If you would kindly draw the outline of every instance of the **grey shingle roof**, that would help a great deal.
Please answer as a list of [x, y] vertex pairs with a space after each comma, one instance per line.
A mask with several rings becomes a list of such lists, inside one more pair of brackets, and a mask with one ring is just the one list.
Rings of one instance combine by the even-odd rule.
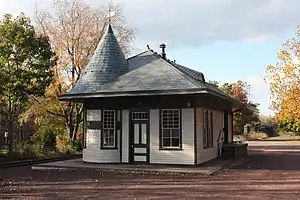
[[117, 78], [123, 74], [128, 72], [128, 67], [126, 59], [123, 53], [113, 32], [111, 25], [109, 24], [105, 33], [95, 51], [84, 71], [75, 85], [66, 95], [69, 95], [81, 93], [87, 93], [96, 92], [104, 84], [113, 81]]
[[198, 81], [205, 82], [205, 79], [203, 73], [196, 71], [181, 65], [174, 62], [172, 62], [172, 66], [173, 65], [178, 69], [184, 73], [188, 75]]
[[147, 51], [133, 58], [128, 59], [129, 72], [121, 76], [114, 81], [113, 82], [109, 82], [103, 85], [94, 92], [115, 92], [138, 91], [146, 91], [169, 90], [174, 90], [195, 89], [200, 88], [198, 84], [190, 80], [185, 74], [181, 72], [159, 56], [149, 51]]
[[75, 86], [68, 92], [60, 97], [61, 100], [76, 99], [112, 96], [144, 95], [165, 94], [209, 93], [234, 100], [226, 94], [213, 86], [205, 82], [204, 75], [200, 72], [190, 69], [186, 67], [162, 58], [160, 55], [151, 51], [146, 51], [126, 60], [114, 34], [111, 26], [109, 25], [105, 34], [103, 37], [90, 61]]

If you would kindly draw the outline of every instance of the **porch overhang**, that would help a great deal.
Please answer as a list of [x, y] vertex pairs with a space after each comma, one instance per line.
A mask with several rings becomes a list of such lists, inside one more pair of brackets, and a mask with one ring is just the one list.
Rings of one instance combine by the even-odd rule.
[[175, 95], [196, 94], [203, 94], [208, 93], [208, 91], [199, 89], [197, 88], [198, 89], [180, 90], [157, 90], [137, 91], [130, 91], [112, 92], [108, 92], [88, 93], [68, 94], [61, 95], [58, 100], [67, 101], [82, 101], [82, 99], [102, 98], [117, 97], [125, 97], [146, 96], [150, 96], [171, 95]]
[[137, 91], [131, 91], [113, 92], [109, 92], [89, 93], [67, 94], [63, 95], [59, 97], [59, 100], [65, 101], [82, 102], [89, 99], [108, 98], [137, 97], [163, 96], [182, 95], [193, 95], [200, 96], [204, 95], [206, 96], [208, 95], [214, 97], [223, 101], [229, 103], [232, 108], [236, 108], [240, 109], [244, 106], [242, 103], [235, 99], [227, 95], [208, 88], [204, 88], [202, 89], [196, 88], [198, 89], [180, 90], [159, 90]]

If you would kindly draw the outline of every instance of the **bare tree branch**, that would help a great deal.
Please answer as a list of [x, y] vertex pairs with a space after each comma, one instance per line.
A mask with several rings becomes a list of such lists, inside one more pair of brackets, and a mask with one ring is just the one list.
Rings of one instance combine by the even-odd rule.
[[52, 84], [47, 90], [45, 100], [37, 103], [41, 105], [47, 102], [51, 102], [51, 106], [45, 106], [45, 110], [52, 115], [62, 117], [65, 121], [66, 127], [71, 137], [78, 131], [79, 125], [83, 120], [82, 114], [83, 110], [82, 104], [73, 102], [68, 107], [68, 103], [59, 101], [58, 96], [72, 88], [79, 78], [97, 46], [105, 31], [108, 21], [108, 7], [115, 13], [110, 19], [115, 31], [118, 40], [125, 54], [131, 53], [131, 44], [134, 39], [134, 30], [127, 25], [126, 19], [118, 5], [111, 2], [98, 8], [93, 8], [87, 4], [82, 0], [53, 0], [53, 12], [48, 10], [44, 10], [40, 7], [36, 5], [35, 12], [35, 18], [36, 28], [43, 34], [48, 36], [52, 46], [58, 57], [57, 65], [53, 68], [54, 74], [54, 79]]

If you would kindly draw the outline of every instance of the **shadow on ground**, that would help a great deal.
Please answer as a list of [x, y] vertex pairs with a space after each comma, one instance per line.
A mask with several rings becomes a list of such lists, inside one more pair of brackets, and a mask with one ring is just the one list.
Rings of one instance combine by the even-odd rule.
[[[33, 172], [28, 168], [16, 168], [14, 175], [5, 174], [5, 178], [12, 181], [1, 187], [0, 199], [5, 199], [150, 199], [187, 199], [223, 199], [227, 200], [236, 199], [257, 200], [277, 197], [281, 199], [296, 199], [300, 185], [300, 179], [295, 179], [283, 174], [279, 180], [275, 177], [266, 178], [266, 174], [260, 173], [256, 170], [252, 174], [237, 172], [238, 176], [235, 172], [226, 172], [213, 177], [193, 176], [167, 176], [156, 174], [151, 175], [119, 174], [103, 174], [95, 172], [86, 171], [66, 172]], [[6, 170], [7, 174], [10, 171]]]

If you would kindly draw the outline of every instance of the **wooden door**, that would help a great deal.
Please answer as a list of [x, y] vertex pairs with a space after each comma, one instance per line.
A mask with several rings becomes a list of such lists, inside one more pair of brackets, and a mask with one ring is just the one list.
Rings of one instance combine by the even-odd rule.
[[131, 119], [130, 140], [130, 162], [133, 163], [149, 163], [149, 112], [147, 111], [132, 111], [131, 114]]

